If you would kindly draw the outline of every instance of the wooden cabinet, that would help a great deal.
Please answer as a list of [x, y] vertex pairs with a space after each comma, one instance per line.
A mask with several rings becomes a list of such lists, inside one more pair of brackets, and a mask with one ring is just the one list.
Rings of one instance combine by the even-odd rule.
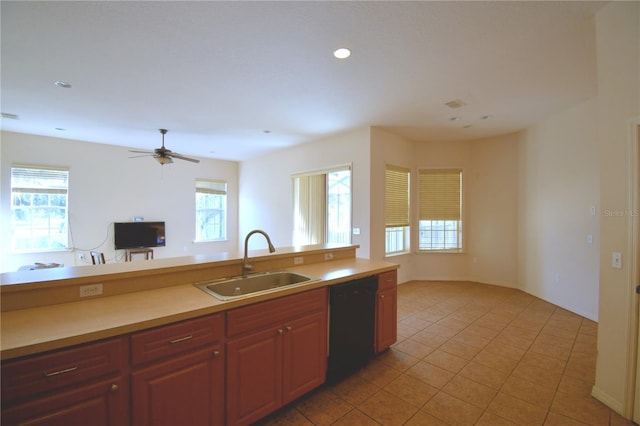
[[224, 314], [221, 313], [137, 333], [131, 336], [131, 358], [133, 371], [131, 375], [132, 401], [132, 419], [134, 425], [171, 426], [181, 424], [195, 426], [224, 425]]
[[378, 353], [386, 349], [396, 342], [397, 338], [397, 271], [393, 270], [378, 275], [378, 287], [376, 307], [376, 340], [375, 344], [376, 352]]
[[34, 425], [63, 426], [80, 424], [103, 425], [129, 425], [129, 398], [127, 374], [127, 358], [128, 352], [125, 338], [118, 338], [2, 363], [2, 425]]
[[227, 424], [231, 425], [251, 423], [274, 411], [278, 408], [324, 383], [326, 372], [327, 340], [327, 289], [323, 288], [260, 303], [229, 311], [227, 317]]

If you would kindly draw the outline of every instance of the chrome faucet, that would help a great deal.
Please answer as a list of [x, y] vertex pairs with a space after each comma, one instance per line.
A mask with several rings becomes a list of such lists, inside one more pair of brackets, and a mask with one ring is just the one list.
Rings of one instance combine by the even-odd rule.
[[248, 243], [249, 239], [253, 234], [258, 233], [262, 234], [266, 239], [268, 244], [269, 252], [272, 253], [276, 251], [276, 250], [271, 242], [270, 238], [266, 232], [258, 229], [257, 229], [248, 233], [245, 239], [244, 246], [244, 255], [242, 267], [242, 276], [247, 277], [249, 271], [253, 270], [253, 266], [248, 263]]

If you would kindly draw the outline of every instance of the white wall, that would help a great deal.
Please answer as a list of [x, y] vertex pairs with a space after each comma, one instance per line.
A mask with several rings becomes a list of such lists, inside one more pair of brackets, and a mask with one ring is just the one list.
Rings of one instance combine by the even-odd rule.
[[[598, 320], [599, 228], [599, 163], [596, 133], [596, 105], [594, 100], [589, 100], [567, 111], [560, 113], [525, 131], [521, 137], [518, 163], [519, 177], [519, 247], [519, 283], [522, 290], [594, 320]], [[588, 235], [592, 236], [592, 243], [588, 243]], [[591, 206], [597, 210], [592, 215]]]
[[[630, 211], [629, 151], [631, 128], [630, 120], [637, 120], [640, 115], [640, 2], [611, 2], [596, 14], [596, 37], [598, 57], [597, 133], [600, 161], [600, 191], [601, 211]], [[630, 270], [630, 243], [632, 231], [629, 214], [620, 216], [600, 215], [600, 272], [598, 350], [596, 381], [593, 394], [619, 412], [629, 415], [631, 410], [633, 350], [629, 344], [633, 341], [631, 333], [633, 323], [638, 321], [632, 314], [632, 307], [637, 300], [633, 290], [632, 274]], [[611, 269], [611, 252], [621, 252], [623, 256], [623, 269]]]
[[[262, 229], [269, 234], [275, 246], [291, 246], [293, 226], [293, 186], [291, 176], [297, 173], [320, 170], [340, 165], [352, 164], [353, 226], [361, 229], [361, 235], [352, 235], [352, 243], [361, 245], [356, 256], [368, 259], [370, 250], [370, 129], [364, 128], [288, 148], [241, 163], [239, 190], [240, 194], [239, 209], [240, 237], [243, 241], [245, 235], [253, 229]], [[266, 248], [266, 244], [262, 237], [253, 237], [249, 245], [250, 249]]]
[[[414, 246], [411, 253], [390, 257], [385, 260], [400, 264], [399, 282], [414, 280], [469, 280], [512, 287], [517, 285], [517, 161], [518, 138], [514, 135], [482, 140], [459, 142], [410, 142], [379, 128], [372, 128], [372, 258], [384, 258], [384, 168], [386, 163], [412, 168], [412, 240]], [[417, 169], [427, 168], [460, 167], [464, 170], [463, 180], [464, 194], [464, 253], [417, 253], [415, 247], [417, 235]]]
[[469, 147], [470, 165], [466, 174], [467, 196], [467, 226], [468, 274], [470, 280], [490, 284], [512, 287], [518, 286], [518, 261], [517, 254], [518, 240], [517, 229], [518, 217], [517, 213], [518, 173], [517, 159], [519, 134], [512, 134], [500, 137], [471, 141]]
[[415, 165], [414, 148], [415, 144], [380, 128], [371, 128], [371, 135], [371, 258], [377, 260], [386, 260], [400, 265], [398, 272], [398, 282], [403, 283], [413, 279], [413, 254], [396, 255], [385, 259], [385, 168], [387, 164], [408, 168], [413, 170]]
[[[161, 167], [152, 157], [129, 159], [128, 148], [31, 135], [2, 132], [0, 173], [1, 181], [0, 211], [2, 216], [1, 228], [0, 271], [5, 272], [17, 270], [20, 266], [37, 262], [57, 262], [69, 266], [90, 264], [90, 260], [79, 260], [79, 253], [94, 249], [105, 252], [108, 263], [123, 259], [122, 252], [114, 253], [112, 221], [131, 221], [133, 216], [141, 216], [148, 220], [161, 220], [166, 222], [167, 246], [153, 249], [156, 258], [171, 257], [214, 252], [237, 252], [237, 227], [238, 162], [204, 159], [198, 164], [177, 161], [171, 165]], [[26, 254], [14, 254], [10, 252], [10, 169], [12, 163], [67, 166], [70, 172], [69, 193], [69, 219], [75, 250]], [[224, 242], [193, 243], [195, 233], [194, 190], [196, 178], [219, 179], [228, 181], [228, 240]]]

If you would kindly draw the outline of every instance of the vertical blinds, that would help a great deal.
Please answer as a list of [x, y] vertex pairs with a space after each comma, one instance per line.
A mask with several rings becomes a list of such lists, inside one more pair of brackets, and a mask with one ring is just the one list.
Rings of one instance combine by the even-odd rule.
[[294, 178], [294, 245], [317, 244], [324, 242], [326, 217], [326, 174], [319, 174], [317, 175], [299, 176]]
[[461, 205], [462, 169], [423, 169], [418, 171], [419, 177], [419, 220], [461, 220]]
[[385, 227], [400, 227], [409, 226], [409, 182], [410, 170], [392, 165], [386, 165], [385, 172]]

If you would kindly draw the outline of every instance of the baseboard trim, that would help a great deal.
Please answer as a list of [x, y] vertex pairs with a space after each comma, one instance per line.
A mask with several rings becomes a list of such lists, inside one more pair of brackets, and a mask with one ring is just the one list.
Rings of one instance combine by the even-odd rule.
[[619, 414], [624, 417], [623, 410], [623, 402], [618, 400], [607, 393], [598, 387], [594, 385], [592, 389], [591, 395], [595, 398]]

